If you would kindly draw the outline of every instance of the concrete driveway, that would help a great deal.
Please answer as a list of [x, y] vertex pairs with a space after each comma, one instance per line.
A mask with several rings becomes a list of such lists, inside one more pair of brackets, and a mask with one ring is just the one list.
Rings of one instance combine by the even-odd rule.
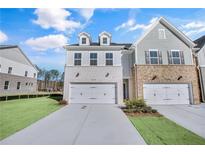
[[95, 104], [71, 104], [42, 119], [28, 127], [1, 141], [0, 144], [19, 144], [32, 145], [36, 144], [43, 145], [47, 144], [51, 145], [56, 144], [56, 145], [63, 144], [61, 145], [70, 144], [95, 144], [111, 145], [122, 144], [145, 144], [145, 142], [126, 116], [117, 105]]
[[199, 105], [152, 105], [152, 107], [156, 109], [162, 114], [169, 119], [184, 127], [193, 132], [204, 138], [205, 138], [205, 104], [201, 104]]

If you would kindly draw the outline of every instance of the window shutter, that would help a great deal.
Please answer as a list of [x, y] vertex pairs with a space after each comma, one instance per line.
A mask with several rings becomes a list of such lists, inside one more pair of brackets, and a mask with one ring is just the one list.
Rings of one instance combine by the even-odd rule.
[[164, 63], [162, 61], [162, 52], [160, 51], [158, 51], [159, 60], [159, 64], [160, 64]]
[[168, 63], [171, 64], [172, 64], [172, 60], [171, 51], [167, 51], [168, 59]]
[[149, 53], [149, 51], [145, 51], [145, 58], [146, 64], [150, 64]]
[[184, 55], [183, 51], [180, 51], [180, 54], [181, 64], [185, 64], [184, 59]]

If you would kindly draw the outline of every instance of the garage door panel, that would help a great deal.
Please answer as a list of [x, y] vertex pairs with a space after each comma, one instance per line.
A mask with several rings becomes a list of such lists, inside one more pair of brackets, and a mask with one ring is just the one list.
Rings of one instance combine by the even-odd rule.
[[110, 103], [114, 104], [116, 102], [116, 98], [115, 94], [116, 89], [115, 84], [71, 84], [70, 87], [70, 102], [73, 103]]
[[149, 104], [188, 104], [190, 103], [189, 88], [188, 84], [144, 84], [144, 97], [145, 101]]

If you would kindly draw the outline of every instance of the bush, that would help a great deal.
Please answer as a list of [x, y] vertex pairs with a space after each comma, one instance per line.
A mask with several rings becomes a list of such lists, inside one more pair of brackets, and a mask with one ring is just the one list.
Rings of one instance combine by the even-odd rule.
[[69, 103], [65, 100], [60, 100], [59, 103], [59, 105], [67, 105]]
[[134, 109], [139, 108], [146, 107], [146, 103], [145, 102], [143, 99], [137, 99], [133, 100], [129, 100], [125, 101], [125, 106], [126, 104], [127, 109]]
[[152, 113], [157, 113], [157, 110], [156, 109], [152, 109]]

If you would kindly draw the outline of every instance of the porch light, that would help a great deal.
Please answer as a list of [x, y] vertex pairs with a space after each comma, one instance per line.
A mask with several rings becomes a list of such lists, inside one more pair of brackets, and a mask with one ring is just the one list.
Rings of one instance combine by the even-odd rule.
[[109, 76], [109, 73], [108, 73], [104, 76], [107, 77]]
[[157, 75], [153, 76], [152, 80], [154, 80], [158, 77], [156, 76]]
[[75, 77], [78, 77], [79, 75], [79, 73], [77, 73]]
[[183, 78], [184, 77], [180, 76], [176, 79], [179, 80]]

